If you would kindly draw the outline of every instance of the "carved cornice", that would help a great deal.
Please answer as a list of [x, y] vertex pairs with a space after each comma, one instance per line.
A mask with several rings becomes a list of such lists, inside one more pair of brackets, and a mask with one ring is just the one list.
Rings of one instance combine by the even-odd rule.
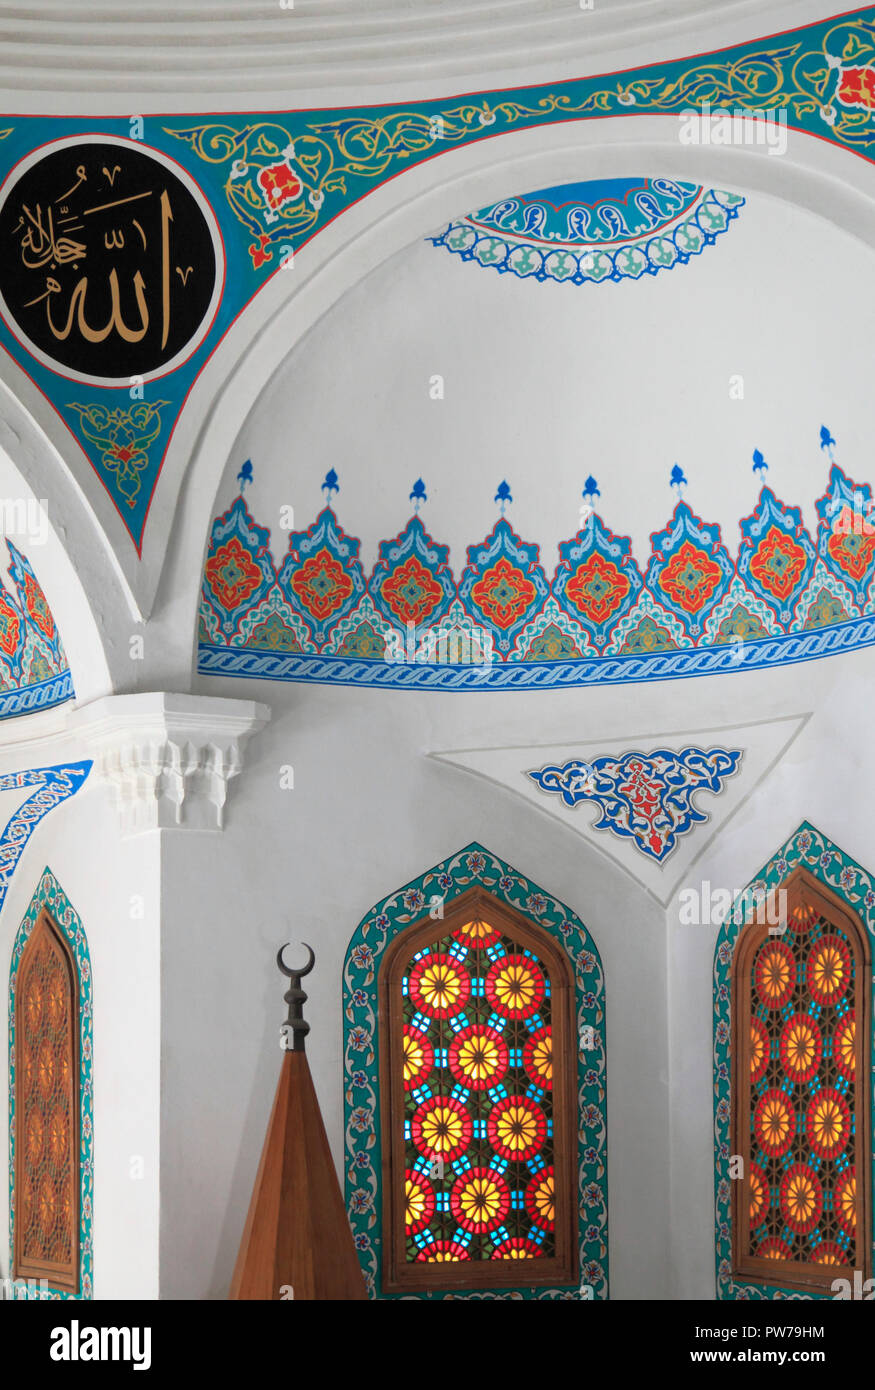
[[544, 69], [579, 71], [608, 51], [634, 46], [679, 51], [702, 51], [718, 31], [726, 43], [826, 16], [830, 10], [814, 0], [726, 0], [717, 21], [707, 0], [663, 0], [656, 15], [647, 0], [587, 0], [458, 0], [438, 5], [417, 0], [272, 0], [252, 6], [251, 0], [232, 0], [218, 11], [211, 0], [188, 0], [184, 7], [151, 0], [133, 7], [92, 0], [65, 7], [54, 0], [33, 0], [27, 10], [0, 20], [0, 90], [63, 93], [68, 103], [81, 94], [93, 107], [95, 90], [127, 114], [132, 94], [245, 94], [250, 102], [261, 93], [388, 88], [439, 80], [444, 90], [469, 90], [471, 79]]
[[244, 749], [250, 737], [264, 726], [271, 716], [268, 706], [254, 702], [158, 692], [103, 697], [69, 715], [68, 729], [82, 738], [94, 760], [94, 776], [110, 785], [124, 837], [154, 829], [222, 830], [229, 782], [242, 771]]

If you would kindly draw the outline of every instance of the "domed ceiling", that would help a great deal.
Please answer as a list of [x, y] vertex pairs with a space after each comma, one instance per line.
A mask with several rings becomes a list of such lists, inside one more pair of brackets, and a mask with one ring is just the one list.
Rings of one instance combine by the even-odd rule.
[[204, 673], [401, 687], [525, 688], [662, 679], [791, 663], [870, 644], [875, 636], [875, 518], [866, 470], [873, 412], [863, 364], [873, 323], [870, 252], [820, 220], [774, 201], [657, 176], [540, 189], [460, 217], [384, 265], [338, 305], [295, 351], [261, 399], [235, 447], [212, 530], [203, 583], [199, 665]]

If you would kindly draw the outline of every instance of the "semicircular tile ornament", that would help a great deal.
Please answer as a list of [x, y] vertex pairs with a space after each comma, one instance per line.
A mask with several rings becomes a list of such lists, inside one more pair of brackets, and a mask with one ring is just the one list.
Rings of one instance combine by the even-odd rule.
[[503, 200], [450, 223], [441, 234], [426, 239], [467, 261], [524, 279], [547, 280], [578, 285], [639, 278], [688, 263], [728, 229], [746, 201], [742, 196], [668, 178], [638, 178], [589, 181], [555, 187]]

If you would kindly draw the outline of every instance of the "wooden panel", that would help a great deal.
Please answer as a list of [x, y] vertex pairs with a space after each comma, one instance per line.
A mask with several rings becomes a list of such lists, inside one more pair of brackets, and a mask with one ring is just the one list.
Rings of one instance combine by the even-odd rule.
[[15, 1166], [15, 1226], [13, 1277], [17, 1279], [46, 1278], [52, 1287], [65, 1291], [79, 1292], [79, 1203], [80, 1183], [78, 979], [69, 946], [46, 910], [42, 910], [21, 956], [16, 983]]
[[[735, 1153], [744, 1160], [744, 1177], [733, 1182], [733, 1269], [736, 1276], [783, 1287], [830, 1293], [835, 1278], [853, 1279], [855, 1269], [871, 1275], [871, 1139], [868, 1086], [859, 1079], [869, 1076], [871, 1041], [870, 952], [866, 931], [845, 903], [806, 870], [798, 868], [785, 883], [788, 931], [783, 935], [753, 920], [739, 934], [733, 965], [733, 1128]], [[831, 1105], [835, 1096], [836, 1141], [812, 1145], [809, 1128], [819, 1100]], [[768, 1157], [764, 1172], [753, 1167], [752, 1113], [758, 1105], [762, 1123], [774, 1098], [773, 1136], [764, 1150], [761, 1138], [755, 1149]], [[854, 976], [845, 989], [818, 989], [823, 950], [834, 951], [836, 978], [850, 965]], [[852, 1042], [845, 1043], [851, 1010], [857, 1021]], [[776, 1209], [771, 1193], [785, 1190], [785, 1206]], [[784, 1108], [792, 1123], [789, 1138], [782, 1138]], [[848, 1137], [843, 1143], [845, 1105], [849, 1113]], [[856, 1173], [856, 1190], [849, 1188], [851, 1169]], [[795, 966], [785, 981], [783, 962], [788, 966]], [[816, 1221], [805, 1213], [819, 1210]]]

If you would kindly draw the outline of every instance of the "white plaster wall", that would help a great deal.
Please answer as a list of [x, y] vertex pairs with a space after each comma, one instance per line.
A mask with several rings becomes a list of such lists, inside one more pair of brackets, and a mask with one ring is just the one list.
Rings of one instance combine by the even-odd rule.
[[[50, 868], [81, 919], [87, 935], [93, 972], [94, 1192], [94, 1298], [149, 1299], [158, 1295], [159, 1021], [159, 883], [157, 834], [122, 842], [105, 790], [94, 783], [92, 773], [79, 792], [48, 813], [39, 823], [22, 854], [0, 914], [0, 979], [7, 983], [14, 938], [46, 865]], [[8, 1139], [5, 1121], [0, 1131], [0, 1276], [8, 1275]], [[23, 765], [46, 766], [83, 753], [55, 747]], [[8, 1048], [5, 1042], [0, 1052], [0, 1094], [8, 1095]], [[131, 916], [131, 896], [143, 895], [145, 915], [142, 920]], [[131, 1161], [142, 1157], [143, 1177], [135, 1177]]]
[[[668, 483], [676, 461], [690, 480], [684, 498], [707, 523], [718, 522], [733, 557], [740, 539], [738, 520], [753, 511], [761, 486], [751, 467], [755, 446], [770, 464], [765, 482], [786, 504], [800, 506], [808, 531], [816, 530], [815, 502], [826, 490], [830, 464], [818, 441], [824, 423], [838, 440], [837, 461], [857, 481], [874, 481], [869, 442], [875, 429], [875, 401], [869, 388], [869, 347], [875, 328], [875, 285], [872, 250], [813, 214], [754, 191], [729, 229], [688, 263], [636, 281], [577, 286], [501, 275], [419, 240], [377, 268], [332, 308], [291, 352], [266, 388], [232, 448], [213, 514], [223, 511], [240, 491], [235, 477], [248, 457], [255, 469], [244, 499], [257, 522], [270, 527], [274, 556], [284, 556], [289, 535], [280, 529], [280, 507], [293, 505], [295, 529], [306, 529], [325, 502], [320, 487], [329, 468], [338, 471], [341, 489], [331, 502], [346, 533], [361, 539], [361, 562], [370, 571], [380, 542], [398, 534], [414, 509], [409, 496], [415, 478], [423, 477], [428, 495], [420, 516], [434, 540], [450, 546], [450, 564], [457, 579], [467, 561], [465, 548], [487, 536], [497, 517], [496, 486], [507, 478], [514, 500], [506, 514], [519, 536], [541, 544], [541, 562], [550, 577], [558, 560], [556, 546], [578, 530], [581, 490], [588, 473], [598, 480], [597, 511], [616, 534], [630, 536], [639, 566], [649, 559], [651, 533], [666, 527], [677, 500]], [[437, 373], [444, 379], [444, 399], [430, 398], [430, 379]], [[730, 397], [730, 378], [743, 377], [744, 399]]]
[[[233, 791], [224, 835], [169, 835], [164, 846], [162, 975], [164, 1038], [162, 1121], [161, 1297], [226, 1297], [262, 1145], [281, 1056], [278, 1044], [285, 984], [275, 965], [276, 950], [285, 940], [311, 942], [318, 956], [314, 973], [308, 977], [309, 1058], [335, 1159], [341, 1162], [342, 1124], [341, 970], [349, 937], [373, 904], [475, 838], [577, 912], [593, 934], [604, 964], [607, 1002], [610, 1230], [613, 1297], [660, 1297], [668, 1284], [668, 1112], [663, 913], [630, 878], [510, 794], [423, 756], [425, 749], [493, 739], [524, 742], [549, 714], [569, 727], [587, 717], [584, 691], [506, 699], [501, 694], [439, 695], [246, 684], [246, 695], [272, 703], [273, 721], [249, 747], [249, 766]], [[280, 768], [294, 765], [294, 791], [280, 789]]]

